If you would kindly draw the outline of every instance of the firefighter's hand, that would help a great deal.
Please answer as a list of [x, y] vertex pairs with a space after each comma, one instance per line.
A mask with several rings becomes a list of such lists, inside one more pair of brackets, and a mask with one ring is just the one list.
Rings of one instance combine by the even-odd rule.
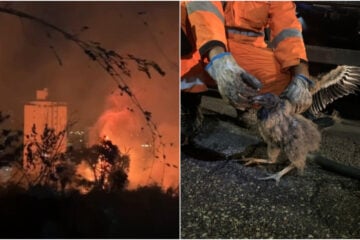
[[242, 68], [239, 66], [233, 57], [229, 52], [222, 52], [212, 57], [210, 62], [205, 69], [209, 74], [217, 83], [219, 91], [223, 98], [235, 107], [239, 109], [243, 109], [250, 106], [250, 98], [256, 95], [258, 90], [262, 87], [261, 82], [253, 76], [248, 73]]
[[312, 81], [303, 75], [302, 74], [298, 74], [293, 77], [293, 78], [290, 84], [289, 85], [281, 95], [281, 97], [288, 99], [293, 106], [294, 112], [297, 113], [301, 113], [305, 111], [311, 106], [312, 102], [312, 95], [308, 89], [314, 85], [313, 81]]

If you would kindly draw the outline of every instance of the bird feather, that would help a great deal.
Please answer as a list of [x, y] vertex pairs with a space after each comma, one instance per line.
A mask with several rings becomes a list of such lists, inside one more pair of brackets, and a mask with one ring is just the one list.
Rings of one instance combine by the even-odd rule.
[[313, 104], [309, 109], [310, 113], [315, 115], [326, 108], [327, 105], [340, 98], [348, 95], [353, 94], [359, 89], [360, 85], [360, 67], [343, 65], [332, 70], [328, 73], [317, 77], [312, 77], [312, 79], [315, 83], [315, 87], [310, 90], [313, 96]]

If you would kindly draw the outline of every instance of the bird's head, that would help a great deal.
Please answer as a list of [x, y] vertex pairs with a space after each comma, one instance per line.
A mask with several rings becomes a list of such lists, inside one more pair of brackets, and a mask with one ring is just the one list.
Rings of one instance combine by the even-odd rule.
[[258, 95], [254, 97], [252, 97], [252, 103], [254, 104], [258, 104], [263, 107], [261, 107], [258, 111], [257, 114], [257, 116], [259, 120], [263, 120], [268, 119], [268, 118], [272, 112], [277, 111], [279, 105], [280, 99], [278, 96], [271, 93], [266, 93], [264, 94]]
[[271, 109], [277, 106], [277, 105], [280, 101], [279, 95], [278, 97], [277, 95], [270, 93], [264, 93], [266, 94], [261, 94], [254, 97], [252, 97], [252, 103], [261, 105], [263, 107], [266, 109]]

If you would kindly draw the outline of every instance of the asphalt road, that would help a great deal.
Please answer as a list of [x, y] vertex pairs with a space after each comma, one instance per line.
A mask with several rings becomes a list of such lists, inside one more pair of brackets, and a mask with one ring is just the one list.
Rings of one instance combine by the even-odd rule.
[[203, 131], [195, 140], [195, 147], [182, 148], [181, 163], [181, 238], [360, 238], [360, 181], [356, 179], [345, 177], [323, 169], [313, 161], [308, 160], [304, 175], [300, 176], [296, 171], [284, 176], [277, 186], [274, 181], [263, 181], [257, 179], [279, 170], [282, 166], [265, 167], [259, 166], [245, 167], [238, 159], [244, 151], [245, 147], [260, 142], [259, 138], [247, 131], [216, 115], [206, 117]]

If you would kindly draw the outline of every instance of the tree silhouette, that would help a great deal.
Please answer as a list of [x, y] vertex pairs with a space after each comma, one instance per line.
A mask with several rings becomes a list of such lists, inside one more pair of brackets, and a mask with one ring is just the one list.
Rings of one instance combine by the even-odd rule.
[[61, 190], [64, 190], [65, 186], [70, 180], [72, 176], [75, 172], [74, 165], [69, 162], [64, 152], [59, 151], [66, 133], [66, 129], [56, 132], [54, 128], [50, 128], [46, 123], [42, 132], [39, 134], [34, 123], [31, 132], [31, 133], [25, 136], [25, 141], [24, 152], [25, 150], [24, 169], [26, 174], [35, 176], [33, 178], [29, 178], [30, 180], [29, 184], [32, 186], [40, 184], [41, 185], [50, 185], [55, 182], [61, 184]]
[[[19, 160], [22, 153], [23, 144], [21, 143], [22, 131], [16, 131], [9, 129], [0, 129], [0, 167], [5, 165], [9, 165], [12, 162]], [[0, 110], [0, 125], [6, 121], [10, 118], [10, 114], [3, 114]]]
[[93, 145], [89, 150], [89, 154], [88, 159], [93, 168], [94, 173], [95, 177], [96, 187], [106, 190], [110, 191], [123, 189], [127, 186], [128, 180], [128, 175], [130, 160], [129, 156], [121, 153], [118, 147], [104, 137], [100, 140], [98, 144]]

